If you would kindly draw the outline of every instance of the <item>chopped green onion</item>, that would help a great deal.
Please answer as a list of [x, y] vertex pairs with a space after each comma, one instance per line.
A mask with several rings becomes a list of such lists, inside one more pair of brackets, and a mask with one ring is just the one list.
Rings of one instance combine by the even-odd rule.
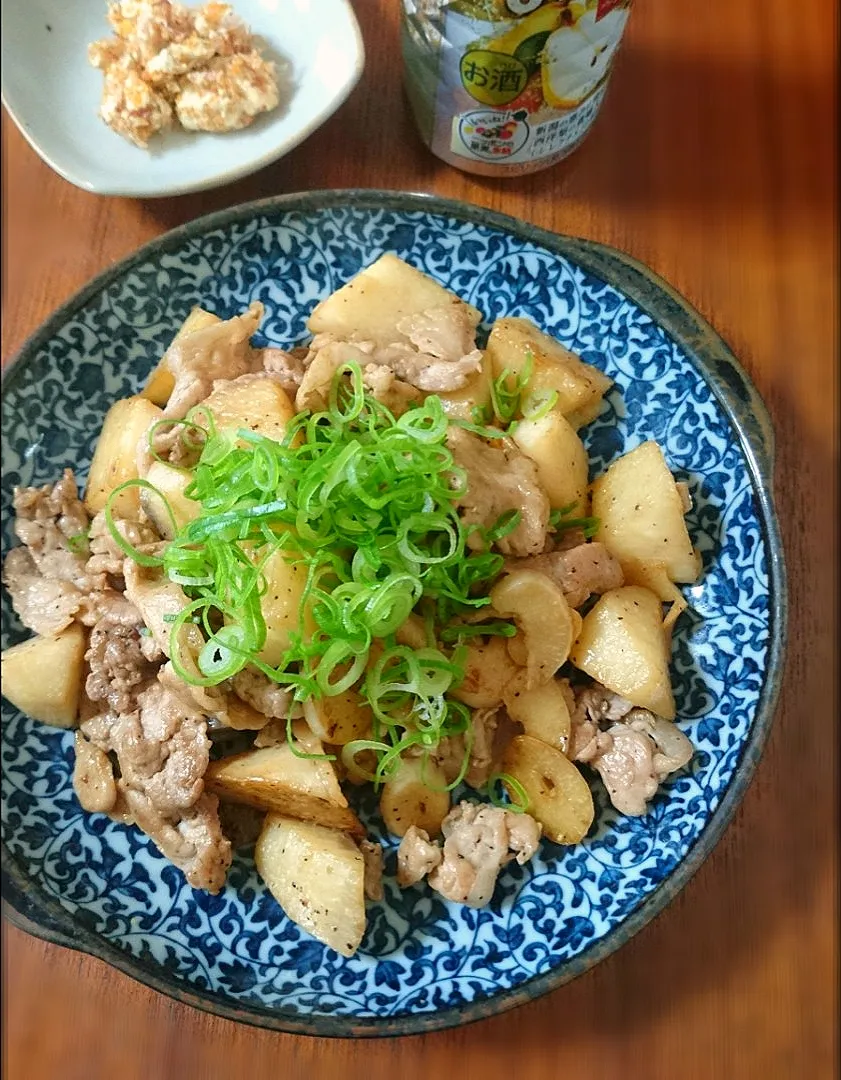
[[116, 527], [113, 516], [113, 506], [116, 499], [122, 492], [135, 487], [152, 491], [160, 499], [165, 508], [174, 533], [177, 528], [170, 504], [161, 491], [145, 479], [135, 478], [126, 481], [116, 486], [109, 494], [104, 507], [104, 516], [106, 525], [113, 540], [123, 553], [140, 565], [150, 567], [163, 567], [164, 561], [162, 557], [149, 555], [136, 548], [126, 540]]
[[79, 555], [89, 553], [89, 531], [85, 530], [67, 537], [65, 542], [68, 549], [71, 553]]
[[[203, 431], [203, 443], [186, 493], [202, 506], [199, 516], [174, 532], [160, 559], [121, 545], [125, 552], [147, 566], [162, 566], [167, 578], [185, 588], [189, 603], [170, 623], [170, 656], [177, 675], [194, 686], [217, 686], [247, 665], [292, 691], [294, 701], [338, 695], [355, 686], [374, 716], [371, 738], [350, 743], [341, 753], [346, 763], [366, 749], [377, 758], [369, 779], [380, 784], [393, 774], [405, 752], [431, 753], [444, 737], [472, 735], [469, 709], [449, 696], [464, 678], [465, 648], [459, 643], [477, 633], [509, 634], [514, 628], [499, 622], [473, 628], [458, 622], [464, 616], [489, 604], [488, 593], [503, 567], [503, 557], [490, 547], [520, 524], [519, 512], [504, 513], [489, 529], [463, 525], [457, 505], [467, 486], [466, 472], [457, 466], [445, 442], [449, 423], [440, 399], [432, 394], [397, 418], [364, 390], [360, 365], [347, 362], [334, 374], [325, 410], [295, 415], [279, 442], [250, 430], [219, 432], [208, 411], [197, 406], [185, 423]], [[288, 630], [285, 651], [275, 665], [261, 655], [268, 635], [262, 600], [270, 584], [268, 560], [279, 552], [307, 573], [294, 627]], [[423, 618], [428, 646], [417, 651], [398, 644], [394, 636], [414, 611]], [[198, 623], [204, 647], [187, 646], [187, 629]], [[456, 782], [460, 782], [470, 764], [468, 750]], [[504, 432], [482, 429], [484, 438], [502, 438]], [[515, 384], [519, 399], [527, 372]], [[510, 388], [501, 384], [503, 401]]]
[[[519, 780], [507, 773], [502, 772], [492, 774], [487, 781], [486, 789], [490, 802], [495, 806], [509, 810], [516, 813], [524, 813], [528, 811], [530, 806], [530, 800], [524, 787]], [[505, 797], [500, 796], [497, 791], [497, 787], [500, 783], [503, 787]]]

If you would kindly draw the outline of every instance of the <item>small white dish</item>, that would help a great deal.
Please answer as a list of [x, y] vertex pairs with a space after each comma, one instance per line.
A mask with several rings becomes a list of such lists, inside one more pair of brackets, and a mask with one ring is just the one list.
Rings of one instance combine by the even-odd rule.
[[161, 197], [188, 193], [224, 185], [262, 168], [291, 151], [339, 109], [358, 81], [364, 67], [364, 50], [359, 27], [348, 0], [233, 0], [234, 10], [260, 39], [267, 56], [291, 63], [291, 87], [279, 106], [243, 130], [219, 135], [175, 130], [150, 140], [149, 150], [139, 149], [115, 133], [97, 116], [104, 76], [87, 62], [87, 44], [110, 35], [105, 0], [30, 0], [2, 5], [2, 102], [30, 145], [50, 167], [79, 188], [98, 194], [134, 197]]

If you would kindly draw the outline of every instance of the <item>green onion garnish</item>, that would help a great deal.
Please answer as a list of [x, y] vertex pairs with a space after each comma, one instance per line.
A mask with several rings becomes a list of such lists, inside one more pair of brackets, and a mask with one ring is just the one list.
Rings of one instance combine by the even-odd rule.
[[[463, 526], [455, 506], [467, 483], [446, 445], [448, 422], [439, 397], [430, 396], [398, 418], [364, 390], [360, 366], [349, 362], [335, 373], [325, 411], [297, 414], [279, 442], [250, 431], [221, 432], [197, 406], [184, 428], [201, 430], [198, 460], [185, 494], [201, 504], [201, 515], [176, 531], [159, 558], [134, 549], [118, 534], [108, 505], [105, 516], [115, 540], [128, 555], [145, 566], [162, 566], [167, 577], [184, 588], [190, 602], [171, 622], [171, 659], [178, 675], [192, 685], [216, 686], [249, 664], [292, 691], [295, 701], [339, 694], [355, 686], [374, 715], [371, 737], [348, 744], [341, 752], [346, 765], [367, 749], [377, 761], [368, 778], [378, 784], [391, 777], [407, 750], [427, 759], [445, 736], [465, 735], [465, 755], [453, 788], [463, 778], [469, 763], [470, 709], [450, 697], [464, 675], [462, 639], [476, 633], [509, 635], [514, 628], [500, 622], [471, 627], [457, 621], [489, 603], [488, 593], [504, 562], [490, 545], [518, 526], [519, 513], [504, 514], [490, 529]], [[307, 570], [296, 629], [289, 633], [289, 647], [275, 667], [260, 658], [267, 632], [260, 601], [268, 585], [264, 571], [267, 559], [278, 554]], [[413, 611], [424, 619], [429, 646], [418, 651], [398, 644], [394, 635]], [[189, 625], [199, 624], [206, 644], [196, 656], [183, 654]], [[507, 403], [511, 395], [503, 378], [497, 397]], [[517, 379], [517, 401], [528, 377]], [[146, 481], [131, 481], [128, 485], [151, 487]]]
[[557, 510], [553, 510], [550, 514], [549, 522], [551, 527], [557, 532], [562, 532], [569, 529], [576, 528], [581, 529], [586, 539], [592, 539], [596, 534], [600, 526], [600, 519], [596, 516], [573, 518], [569, 516], [579, 503], [575, 502]]
[[[509, 810], [516, 813], [523, 813], [528, 811], [530, 804], [530, 800], [524, 786], [515, 778], [507, 773], [495, 773], [490, 776], [487, 782], [486, 791], [492, 805]], [[501, 784], [503, 795], [497, 790]]]
[[508, 368], [504, 369], [498, 378], [490, 382], [491, 403], [494, 415], [503, 426], [510, 425], [522, 408], [522, 397], [530, 381], [534, 366], [533, 355], [529, 350], [526, 355], [526, 360], [520, 373], [516, 375]]

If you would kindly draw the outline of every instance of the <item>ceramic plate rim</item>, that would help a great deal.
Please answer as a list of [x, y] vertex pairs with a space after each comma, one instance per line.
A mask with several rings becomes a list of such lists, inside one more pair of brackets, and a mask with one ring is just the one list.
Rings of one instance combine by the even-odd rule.
[[652, 270], [617, 249], [593, 241], [555, 233], [492, 210], [424, 193], [368, 189], [344, 189], [285, 194], [242, 204], [205, 215], [165, 233], [99, 274], [54, 312], [23, 344], [1, 373], [4, 392], [47, 340], [87, 301], [138, 263], [211, 230], [262, 214], [323, 211], [350, 205], [363, 210], [389, 209], [400, 212], [420, 212], [475, 223], [539, 245], [617, 288], [675, 340], [711, 391], [735, 433], [747, 465], [768, 556], [770, 627], [765, 677], [741, 757], [720, 802], [685, 857], [633, 913], [576, 958], [489, 998], [434, 1012], [388, 1017], [317, 1016], [279, 1012], [253, 1004], [237, 1003], [212, 991], [195, 992], [162, 974], [158, 968], [135, 959], [81, 926], [56, 900], [32, 886], [21, 865], [2, 841], [2, 913], [9, 922], [34, 936], [94, 956], [149, 987], [183, 1003], [227, 1019], [283, 1032], [321, 1037], [388, 1037], [432, 1032], [469, 1023], [501, 1013], [551, 992], [593, 967], [630, 940], [677, 896], [720, 840], [752, 780], [772, 725], [783, 677], [788, 607], [784, 554], [772, 491], [774, 461], [773, 430], [763, 401], [723, 339], [690, 304]]

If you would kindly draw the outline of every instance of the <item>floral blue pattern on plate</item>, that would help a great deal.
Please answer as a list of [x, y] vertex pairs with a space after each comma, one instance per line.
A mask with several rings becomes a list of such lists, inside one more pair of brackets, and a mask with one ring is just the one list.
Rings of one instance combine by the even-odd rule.
[[[313, 305], [384, 251], [394, 251], [480, 308], [487, 324], [500, 315], [526, 315], [615, 380], [604, 413], [585, 432], [595, 472], [648, 437], [660, 442], [674, 471], [692, 490], [691, 532], [705, 567], [676, 633], [673, 664], [679, 724], [698, 748], [690, 766], [663, 785], [645, 818], [621, 818], [594, 784], [598, 815], [586, 843], [566, 849], [545, 841], [531, 864], [505, 868], [491, 906], [479, 911], [450, 905], [420, 886], [401, 892], [394, 883], [395, 843], [387, 837], [386, 900], [369, 906], [369, 929], [358, 955], [345, 960], [292, 925], [260, 883], [250, 857], [237, 856], [224, 892], [215, 897], [193, 891], [141, 833], [80, 809], [71, 787], [72, 735], [38, 725], [3, 703], [3, 894], [11, 921], [43, 937], [93, 953], [164, 993], [223, 1015], [283, 1030], [329, 1035], [387, 1035], [435, 1029], [493, 1014], [546, 992], [582, 972], [626, 941], [675, 895], [715, 844], [750, 780], [772, 720], [784, 648], [786, 601], [782, 551], [771, 498], [772, 438], [764, 406], [724, 344], [688, 305], [643, 267], [612, 249], [547, 233], [483, 210], [422, 196], [358, 191], [287, 196], [218, 213], [169, 233], [97, 279], [36, 332], [5, 379], [3, 405], [3, 549], [13, 544], [9, 511], [13, 485], [50, 483], [69, 464], [84, 478], [104, 412], [115, 398], [136, 392], [191, 306], [198, 303], [227, 318], [257, 298], [268, 310], [260, 335], [265, 342], [289, 347], [305, 338], [305, 318]], [[3, 647], [25, 636], [3, 595]], [[373, 834], [380, 835], [371, 797], [362, 806]]]

